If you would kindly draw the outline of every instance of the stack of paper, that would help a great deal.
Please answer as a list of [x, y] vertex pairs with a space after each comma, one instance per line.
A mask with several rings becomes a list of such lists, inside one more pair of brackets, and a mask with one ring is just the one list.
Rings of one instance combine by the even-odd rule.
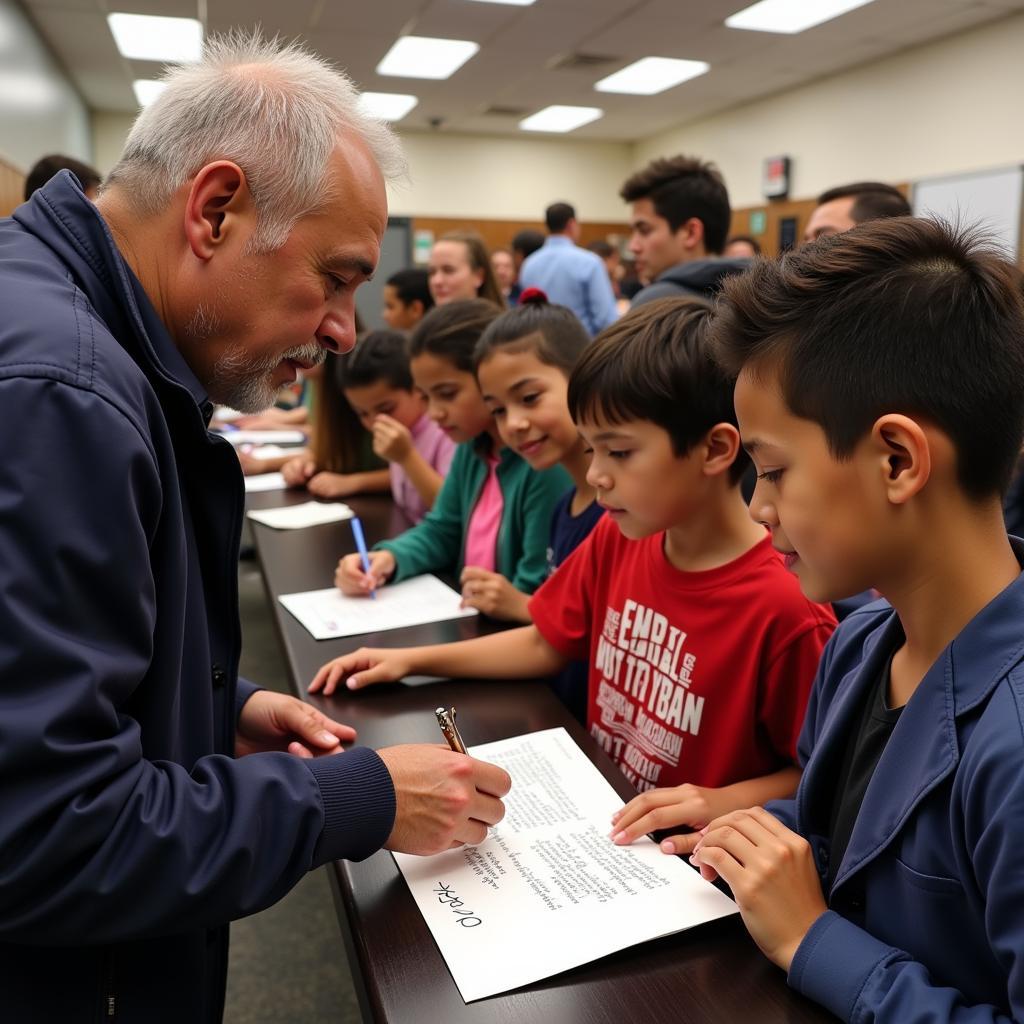
[[323, 502], [309, 501], [301, 504], [272, 509], [252, 510], [247, 513], [249, 518], [264, 525], [277, 529], [297, 529], [329, 523], [342, 521], [352, 518], [354, 513], [348, 505], [338, 502]]
[[246, 493], [283, 489], [288, 486], [281, 472], [251, 475], [245, 477], [245, 489]]

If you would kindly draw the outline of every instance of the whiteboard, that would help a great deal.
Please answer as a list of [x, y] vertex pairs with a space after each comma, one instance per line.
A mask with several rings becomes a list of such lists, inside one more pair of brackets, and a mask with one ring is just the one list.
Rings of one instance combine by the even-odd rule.
[[1010, 258], [1016, 261], [1020, 250], [1022, 195], [1024, 191], [1024, 168], [1017, 166], [997, 170], [927, 179], [914, 184], [912, 205], [915, 216], [936, 216], [963, 225], [981, 224], [996, 243], [1005, 249]]

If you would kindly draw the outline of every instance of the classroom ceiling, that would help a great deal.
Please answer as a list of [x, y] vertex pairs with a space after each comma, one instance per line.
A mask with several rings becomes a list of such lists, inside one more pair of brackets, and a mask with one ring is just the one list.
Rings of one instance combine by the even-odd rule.
[[[436, 130], [475, 134], [519, 134], [518, 121], [548, 104], [597, 106], [606, 116], [569, 134], [572, 139], [631, 141], [1022, 10], [1024, 0], [879, 0], [796, 36], [727, 29], [724, 18], [749, 5], [750, 0], [540, 0], [528, 7], [459, 0], [378, 0], [361, 4], [345, 0], [75, 0], [19, 0], [92, 109], [134, 113], [133, 79], [158, 77], [160, 65], [121, 58], [106, 23], [108, 12], [198, 17], [209, 32], [260, 25], [265, 33], [298, 38], [348, 71], [363, 90], [417, 94], [420, 104], [399, 123], [400, 130]], [[379, 76], [375, 67], [400, 34], [469, 39], [479, 43], [481, 50], [448, 80], [436, 81]], [[652, 97], [596, 93], [594, 82], [645, 55], [709, 61], [710, 72]]]

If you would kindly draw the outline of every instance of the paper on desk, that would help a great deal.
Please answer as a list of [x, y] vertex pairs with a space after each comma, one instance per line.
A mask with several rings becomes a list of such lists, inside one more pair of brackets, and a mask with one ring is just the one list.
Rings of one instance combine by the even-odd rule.
[[288, 485], [280, 472], [247, 475], [244, 479], [246, 493], [285, 489]]
[[628, 847], [616, 847], [609, 838], [612, 813], [624, 804], [563, 728], [469, 748], [474, 756], [503, 766], [512, 777], [512, 790], [505, 799], [506, 816], [482, 844], [423, 858], [398, 853], [394, 856], [466, 1003], [535, 982], [639, 943], [736, 913], [737, 905], [678, 858], [664, 855], [647, 837]]
[[340, 502], [322, 502], [311, 501], [279, 508], [248, 511], [247, 515], [252, 520], [277, 529], [297, 529], [351, 519], [354, 513], [349, 506]]
[[238, 429], [223, 431], [221, 435], [233, 445], [237, 446], [243, 444], [300, 444], [306, 442], [306, 436], [301, 431], [288, 429], [276, 430], [247, 430]]
[[296, 449], [286, 449], [274, 444], [265, 444], [257, 447], [248, 452], [249, 457], [258, 460], [267, 460], [283, 456], [294, 455]]
[[460, 608], [461, 595], [432, 575], [423, 575], [377, 589], [376, 598], [344, 596], [335, 588], [279, 596], [280, 603], [318, 640], [369, 633], [476, 615], [477, 610]]

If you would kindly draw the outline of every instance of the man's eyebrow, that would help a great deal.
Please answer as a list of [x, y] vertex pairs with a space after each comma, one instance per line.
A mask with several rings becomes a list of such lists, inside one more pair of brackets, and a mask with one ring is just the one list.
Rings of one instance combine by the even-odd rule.
[[329, 269], [355, 270], [368, 281], [372, 279], [376, 266], [361, 256], [346, 252], [339, 252], [328, 256], [326, 262]]

